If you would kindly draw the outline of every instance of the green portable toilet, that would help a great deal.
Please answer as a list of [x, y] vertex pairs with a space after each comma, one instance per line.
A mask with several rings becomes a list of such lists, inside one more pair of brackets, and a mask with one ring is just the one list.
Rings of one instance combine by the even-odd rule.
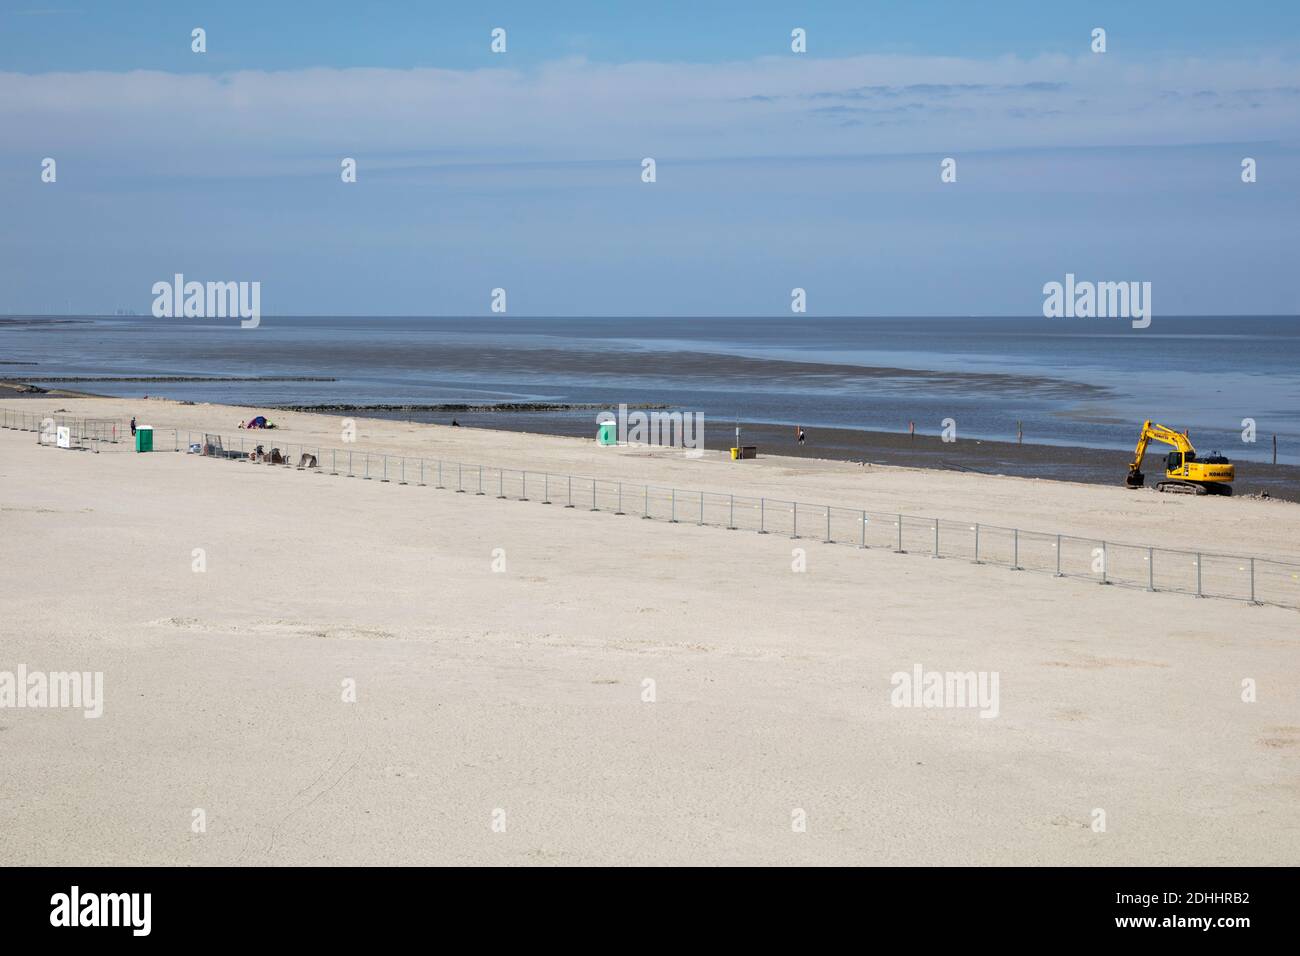
[[135, 438], [135, 450], [138, 452], [151, 452], [153, 449], [153, 430], [151, 426], [137, 426]]
[[618, 444], [617, 437], [617, 427], [615, 422], [610, 421], [600, 422], [597, 438], [599, 446], [614, 446]]

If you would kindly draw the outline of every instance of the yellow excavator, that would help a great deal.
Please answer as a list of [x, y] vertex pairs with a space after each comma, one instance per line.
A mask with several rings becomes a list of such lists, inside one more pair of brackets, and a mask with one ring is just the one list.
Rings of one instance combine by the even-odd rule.
[[1125, 483], [1128, 488], [1143, 487], [1145, 480], [1141, 467], [1148, 444], [1155, 441], [1175, 448], [1165, 458], [1165, 477], [1157, 482], [1156, 489], [1161, 492], [1183, 493], [1201, 495], [1210, 494], [1231, 495], [1235, 471], [1234, 465], [1226, 458], [1215, 452], [1204, 458], [1199, 458], [1187, 434], [1147, 420], [1143, 425]]

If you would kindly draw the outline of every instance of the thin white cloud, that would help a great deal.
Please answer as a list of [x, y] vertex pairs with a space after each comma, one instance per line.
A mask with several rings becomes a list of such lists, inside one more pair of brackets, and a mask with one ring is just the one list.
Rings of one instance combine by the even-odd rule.
[[174, 74], [147, 71], [28, 74], [0, 73], [0, 154], [57, 155], [120, 165], [124, 172], [181, 175], [272, 175], [289, 171], [304, 157], [362, 156], [373, 160], [413, 153], [453, 153], [461, 160], [583, 160], [828, 155], [1114, 145], [1300, 140], [1300, 69], [1282, 60], [1206, 59], [1125, 60], [1116, 54], [979, 60], [946, 57], [882, 56], [824, 59], [789, 56], [710, 65], [667, 63], [596, 64], [577, 58], [554, 61], [534, 70], [331, 69], [215, 74]]

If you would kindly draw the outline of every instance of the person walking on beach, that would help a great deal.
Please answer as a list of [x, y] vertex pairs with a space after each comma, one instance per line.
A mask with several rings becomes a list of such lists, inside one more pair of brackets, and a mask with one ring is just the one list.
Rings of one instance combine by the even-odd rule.
[[796, 427], [797, 434], [797, 442], [800, 446], [804, 445], [806, 439], [806, 435], [801, 425]]
[[132, 436], [135, 437], [137, 430], [137, 426], [136, 419], [133, 415], [130, 421], [130, 431]]

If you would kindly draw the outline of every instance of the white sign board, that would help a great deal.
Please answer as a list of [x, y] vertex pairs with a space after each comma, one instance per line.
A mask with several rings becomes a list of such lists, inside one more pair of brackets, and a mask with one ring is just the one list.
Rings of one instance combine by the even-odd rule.
[[67, 449], [71, 449], [71, 441], [70, 428], [66, 426], [59, 426], [57, 429], [57, 447]]

